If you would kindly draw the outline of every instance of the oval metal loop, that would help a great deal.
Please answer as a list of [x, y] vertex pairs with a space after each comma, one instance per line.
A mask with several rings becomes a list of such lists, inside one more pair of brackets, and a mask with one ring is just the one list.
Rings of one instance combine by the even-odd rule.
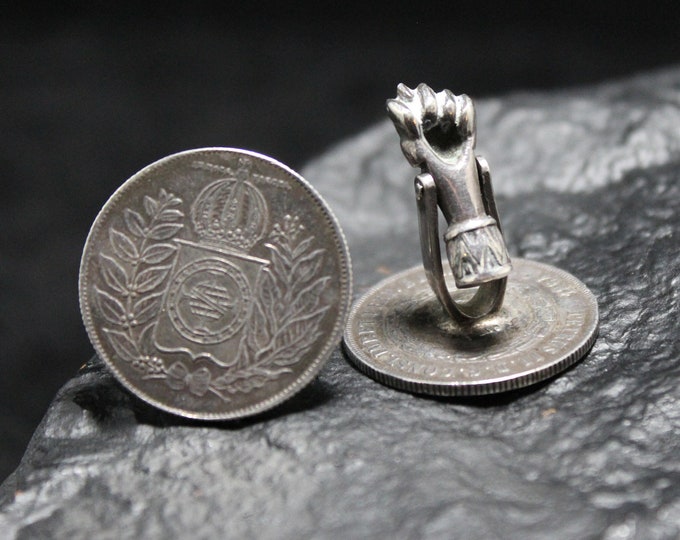
[[[478, 319], [498, 311], [502, 304], [508, 278], [496, 279], [480, 285], [472, 299], [466, 302], [456, 302], [451, 295], [443, 273], [439, 235], [437, 193], [435, 181], [430, 173], [422, 173], [415, 178], [415, 185], [422, 259], [427, 279], [429, 284], [445, 311], [457, 322], [463, 323]], [[477, 158], [478, 177], [486, 211], [496, 222], [500, 231], [500, 223], [492, 191], [488, 166], [485, 160]]]

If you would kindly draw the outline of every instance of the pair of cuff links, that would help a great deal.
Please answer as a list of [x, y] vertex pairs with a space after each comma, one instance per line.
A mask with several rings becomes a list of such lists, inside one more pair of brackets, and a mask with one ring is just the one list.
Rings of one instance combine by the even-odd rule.
[[[124, 183], [102, 208], [89, 233], [81, 260], [79, 291], [84, 324], [98, 355], [121, 383], [141, 399], [165, 411], [190, 418], [216, 420], [244, 417], [272, 408], [300, 390], [316, 376], [343, 335], [346, 354], [360, 370], [380, 382], [402, 390], [433, 395], [479, 395], [519, 388], [553, 376], [578, 360], [592, 347], [598, 329], [597, 301], [582, 283], [567, 273], [544, 264], [508, 257], [493, 194], [488, 164], [475, 154], [475, 112], [471, 99], [447, 91], [437, 93], [422, 83], [415, 90], [399, 85], [397, 98], [388, 101], [388, 112], [398, 132], [405, 158], [421, 171], [414, 180], [423, 264], [388, 278], [371, 289], [350, 308], [352, 293], [350, 255], [340, 226], [324, 199], [298, 174], [275, 160], [246, 150], [209, 148], [176, 153], [147, 166]], [[438, 221], [440, 209], [449, 226], [443, 236], [448, 264], [442, 265]]]

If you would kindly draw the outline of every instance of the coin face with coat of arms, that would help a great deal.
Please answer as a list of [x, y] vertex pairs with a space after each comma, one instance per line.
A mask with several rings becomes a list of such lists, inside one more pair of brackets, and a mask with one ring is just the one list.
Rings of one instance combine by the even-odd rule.
[[81, 260], [79, 291], [84, 324], [95, 349], [120, 382], [140, 398], [165, 411], [192, 418], [213, 420], [243, 417], [269, 409], [294, 394], [314, 378], [340, 339], [351, 297], [351, 276], [349, 256], [344, 237], [334, 216], [315, 190], [295, 172], [270, 158], [252, 152], [223, 148], [208, 148], [177, 153], [146, 167], [123, 184], [104, 206], [91, 228]]

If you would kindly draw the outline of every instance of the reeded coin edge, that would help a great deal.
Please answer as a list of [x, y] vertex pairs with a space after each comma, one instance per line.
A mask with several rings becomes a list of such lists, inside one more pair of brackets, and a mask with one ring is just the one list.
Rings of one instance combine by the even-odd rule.
[[[94, 220], [87, 237], [81, 260], [79, 272], [79, 295], [81, 316], [89, 338], [97, 354], [125, 388], [144, 401], [161, 410], [186, 418], [211, 421], [236, 419], [254, 415], [272, 408], [293, 396], [311, 382], [325, 364], [340, 340], [352, 299], [352, 281], [351, 260], [345, 236], [334, 213], [315, 188], [299, 174], [284, 164], [270, 157], [251, 151], [228, 147], [209, 147], [188, 150], [169, 155], [148, 165], [126, 180], [108, 199]], [[258, 403], [223, 413], [198, 413], [166, 405], [149, 395], [127, 379], [108, 358], [95, 331], [88, 300], [86, 274], [92, 243], [106, 217], [122, 196], [139, 180], [157, 168], [165, 166], [171, 161], [192, 154], [222, 153], [226, 152], [245, 155], [265, 161], [279, 168], [302, 186], [309, 194], [321, 211], [334, 234], [336, 252], [341, 254], [340, 261], [341, 275], [339, 279], [341, 306], [332, 330], [320, 352], [304, 372], [289, 385], [274, 395]]]
[[384, 385], [412, 393], [452, 397], [478, 396], [505, 392], [529, 386], [550, 378], [560, 373], [583, 358], [592, 347], [597, 338], [599, 330], [599, 312], [596, 297], [578, 278], [559, 268], [532, 260], [513, 258], [513, 264], [526, 264], [544, 267], [555, 273], [560, 274], [572, 283], [583, 293], [591, 305], [593, 312], [593, 321], [585, 337], [573, 351], [563, 358], [534, 371], [523, 374], [478, 381], [435, 383], [412, 377], [394, 375], [383, 370], [373, 364], [372, 359], [366, 355], [351, 333], [353, 322], [367, 300], [383, 288], [402, 279], [416, 270], [424, 271], [420, 265], [410, 268], [380, 282], [368, 290], [354, 305], [349, 314], [343, 337], [343, 349], [354, 366], [361, 372]]

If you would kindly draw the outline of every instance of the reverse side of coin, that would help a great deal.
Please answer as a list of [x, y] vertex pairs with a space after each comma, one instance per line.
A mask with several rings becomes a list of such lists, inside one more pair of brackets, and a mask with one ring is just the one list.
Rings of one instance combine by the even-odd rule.
[[[383, 384], [416, 393], [454, 396], [479, 395], [500, 392], [527, 386], [555, 375], [583, 357], [595, 341], [598, 325], [598, 311], [596, 299], [582, 283], [570, 274], [554, 267], [528, 260], [513, 259], [513, 270], [509, 277], [504, 305], [499, 312], [468, 325], [459, 325], [447, 316], [435, 297], [420, 266], [405, 271], [383, 281], [366, 293], [351, 309], [344, 335], [344, 347], [350, 358], [360, 370]], [[470, 291], [454, 291], [453, 298], [464, 301], [471, 295]]]
[[133, 176], [112, 195], [97, 217], [88, 236], [81, 263], [79, 290], [83, 321], [95, 349], [121, 383], [139, 397], [160, 409], [187, 417], [212, 420], [242, 417], [263, 411], [290, 397], [313, 379], [339, 341], [351, 298], [351, 275], [349, 255], [340, 226], [322, 199], [304, 179], [282, 164], [259, 154], [235, 149], [209, 148], [177, 153], [154, 163]]

